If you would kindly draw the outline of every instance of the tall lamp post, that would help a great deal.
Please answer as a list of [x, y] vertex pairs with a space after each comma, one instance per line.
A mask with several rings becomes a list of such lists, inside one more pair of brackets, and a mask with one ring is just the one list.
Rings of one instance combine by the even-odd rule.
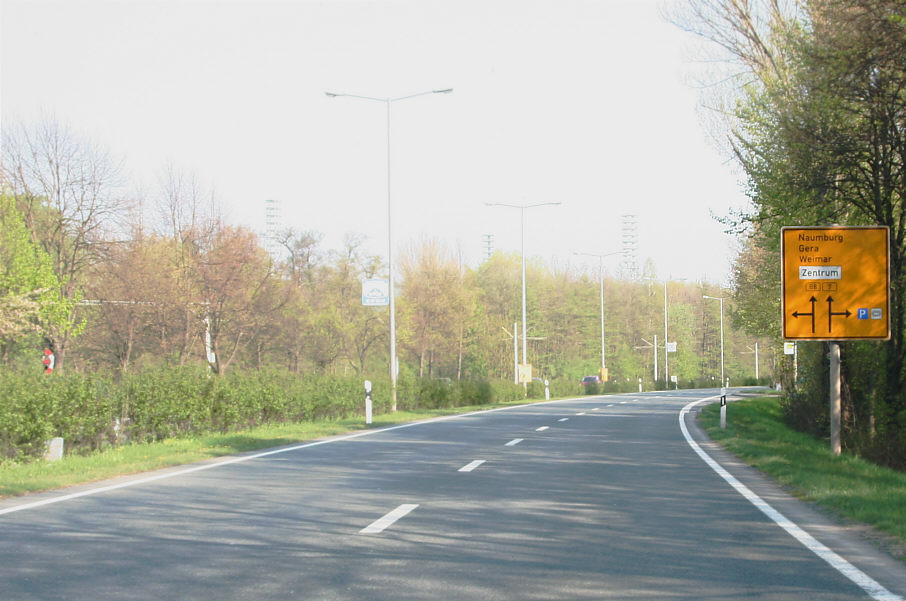
[[669, 355], [668, 321], [667, 281], [667, 279], [665, 279], [664, 284], [664, 339], [665, 349], [664, 356], [665, 378], [665, 390], [669, 390], [669, 365], [668, 361]]
[[[716, 297], [705, 295], [702, 297], [706, 299], [717, 300], [720, 302], [720, 337], [721, 359], [721, 387], [725, 387], [724, 362], [724, 341], [723, 318], [723, 302], [726, 297]], [[757, 358], [756, 363], [757, 365]]]
[[[665, 278], [664, 283], [664, 341], [665, 347], [664, 358], [665, 380], [665, 390], [669, 390], [669, 360], [668, 362], [669, 352], [668, 323], [668, 308], [667, 285], [670, 278]], [[656, 278], [644, 278], [651, 281], [656, 281]], [[677, 281], [684, 281], [686, 278], [681, 278]]]
[[521, 247], [522, 292], [522, 336], [523, 340], [522, 357], [522, 361], [523, 365], [527, 364], [527, 331], [526, 308], [526, 276], [524, 222], [524, 213], [526, 209], [542, 206], [553, 205], [560, 205], [560, 202], [545, 202], [528, 205], [518, 205], [502, 203], [484, 203], [488, 206], [499, 206], [520, 209]]
[[614, 252], [601, 254], [574, 252], [574, 255], [597, 257], [599, 260], [600, 298], [600, 312], [601, 334], [601, 361], [602, 379], [606, 377], [605, 344], [605, 330], [604, 307], [604, 289], [603, 266], [603, 259], [608, 256], [624, 254], [623, 250]]
[[397, 379], [396, 346], [395, 303], [392, 228], [391, 161], [391, 107], [393, 103], [425, 95], [451, 93], [453, 88], [430, 90], [399, 97], [374, 97], [354, 94], [325, 92], [327, 96], [333, 98], [346, 97], [385, 103], [386, 108], [387, 146], [387, 205], [388, 221], [387, 225], [388, 237], [388, 275], [389, 297], [390, 327], [390, 371], [391, 383], [392, 411], [397, 411]]

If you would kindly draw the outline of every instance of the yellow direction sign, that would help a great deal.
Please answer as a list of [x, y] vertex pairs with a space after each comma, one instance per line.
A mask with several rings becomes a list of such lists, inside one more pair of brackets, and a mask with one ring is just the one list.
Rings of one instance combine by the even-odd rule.
[[889, 294], [889, 228], [881, 226], [861, 227], [784, 227], [781, 233], [783, 338], [790, 340], [843, 340], [890, 339]]

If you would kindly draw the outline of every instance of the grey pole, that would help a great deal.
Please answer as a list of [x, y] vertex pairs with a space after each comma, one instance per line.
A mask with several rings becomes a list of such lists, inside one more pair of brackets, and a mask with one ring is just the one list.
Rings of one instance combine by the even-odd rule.
[[519, 366], [518, 355], [518, 322], [514, 322], [514, 329], [513, 333], [514, 345], [514, 383], [518, 385], [519, 381], [518, 366]]
[[[702, 295], [704, 299], [718, 300], [720, 304], [720, 337], [721, 359], [721, 386], [726, 386], [724, 366], [724, 338], [723, 315], [723, 302], [727, 297], [715, 297], [706, 295]], [[756, 367], [757, 365], [757, 353], [756, 355]], [[757, 348], [757, 342], [756, 344], [756, 350]], [[757, 366], [756, 368], [756, 374], [757, 372]]]
[[521, 262], [522, 280], [522, 336], [523, 340], [522, 357], [522, 363], [527, 365], [527, 328], [526, 305], [526, 274], [525, 251], [524, 226], [524, 213], [525, 209], [549, 205], [558, 205], [562, 203], [558, 202], [545, 202], [528, 205], [517, 205], [502, 203], [485, 203], [486, 206], [500, 206], [520, 209], [521, 252], [522, 258]]
[[524, 211], [526, 207], [522, 206], [520, 210], [521, 249], [521, 292], [522, 296], [521, 301], [522, 323], [522, 364], [527, 365], [527, 325], [526, 292], [526, 269], [525, 252], [524, 229]]
[[830, 416], [831, 450], [834, 455], [840, 455], [842, 450], [840, 430], [841, 426], [841, 361], [840, 344], [837, 342], [829, 342], [830, 350]]
[[397, 411], [397, 369], [394, 272], [392, 232], [392, 204], [391, 181], [391, 103], [429, 94], [452, 93], [452, 88], [425, 91], [400, 97], [375, 97], [353, 94], [324, 92], [330, 98], [347, 97], [386, 103], [387, 172], [388, 260], [389, 309], [390, 313], [389, 323], [390, 331], [390, 356], [389, 367], [391, 382], [392, 411]]
[[390, 360], [391, 396], [391, 411], [395, 412], [397, 408], [397, 368], [395, 308], [394, 266], [393, 257], [392, 226], [391, 164], [391, 100], [386, 98], [387, 149], [386, 153], [387, 165], [387, 173], [388, 255], [388, 280], [389, 294]]
[[669, 390], [669, 365], [668, 361], [669, 355], [669, 351], [668, 344], [669, 346], [668, 329], [668, 316], [667, 283], [667, 279], [665, 279], [664, 284], [664, 329], [665, 333], [664, 336], [665, 350], [664, 357], [665, 379], [665, 390]]
[[599, 259], [600, 300], [600, 313], [601, 335], [601, 362], [602, 374], [606, 369], [605, 344], [605, 323], [604, 300], [603, 259], [608, 256], [620, 254], [624, 254], [623, 251], [619, 251], [609, 253], [599, 254], [578, 252], [574, 252], [574, 255], [578, 255], [596, 257]]

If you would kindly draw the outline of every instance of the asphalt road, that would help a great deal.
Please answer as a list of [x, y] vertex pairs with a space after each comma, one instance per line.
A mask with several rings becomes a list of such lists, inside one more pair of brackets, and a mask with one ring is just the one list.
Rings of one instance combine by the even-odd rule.
[[574, 399], [493, 411], [342, 437], [158, 473], [0, 502], [0, 599], [7, 600], [389, 600], [578, 600], [582, 599], [795, 600], [901, 599], [906, 592], [906, 566], [838, 527], [700, 439], [699, 445], [752, 493], [834, 551], [843, 563], [835, 567], [778, 525], [704, 461], [683, 434], [682, 420], [697, 439], [693, 414], [681, 419], [682, 407], [715, 391], [683, 391]]

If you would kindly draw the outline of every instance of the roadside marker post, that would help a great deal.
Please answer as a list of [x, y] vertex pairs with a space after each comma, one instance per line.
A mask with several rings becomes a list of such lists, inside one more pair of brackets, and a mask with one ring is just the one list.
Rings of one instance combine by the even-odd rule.
[[372, 388], [372, 384], [370, 380], [365, 380], [364, 384], [365, 392], [365, 420], [367, 425], [372, 424], [373, 419], [373, 405], [371, 395]]
[[854, 340], [890, 340], [890, 232], [888, 226], [829, 226], [825, 227], [785, 227], [781, 229], [781, 281], [782, 331], [784, 339], [790, 341], [824, 341], [829, 342], [830, 378], [831, 451], [840, 455], [841, 367], [840, 342]]
[[720, 404], [720, 429], [726, 429], [727, 400], [727, 391], [726, 387], [721, 389]]

